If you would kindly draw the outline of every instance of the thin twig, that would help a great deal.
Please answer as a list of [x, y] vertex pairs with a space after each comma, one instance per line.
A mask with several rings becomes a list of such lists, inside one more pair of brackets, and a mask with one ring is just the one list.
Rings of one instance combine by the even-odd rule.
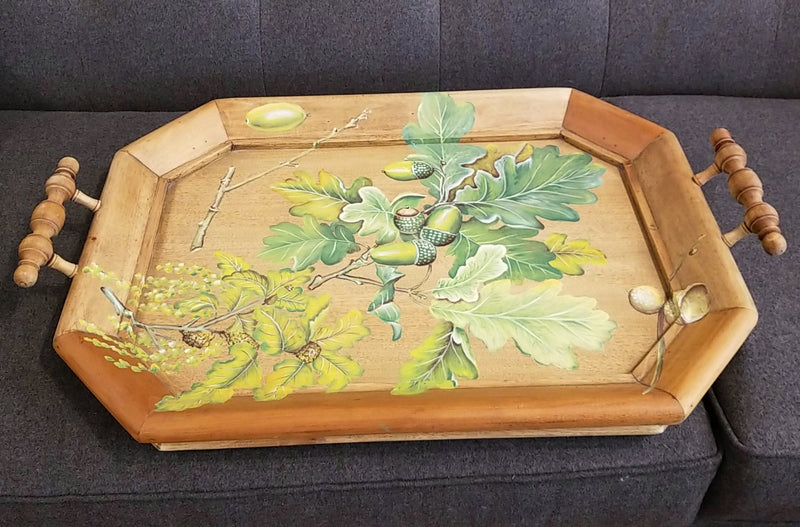
[[342, 277], [352, 271], [370, 264], [373, 262], [369, 256], [369, 251], [365, 251], [358, 259], [351, 260], [350, 264], [334, 272], [327, 275], [316, 275], [312, 281], [308, 284], [308, 290], [313, 290], [330, 280]]
[[235, 171], [235, 167], [231, 166], [226, 174], [221, 180], [216, 194], [214, 200], [210, 206], [204, 219], [198, 223], [198, 227], [190, 247], [191, 251], [199, 250], [203, 245], [206, 232], [211, 222], [218, 211], [222, 200], [225, 194], [229, 189], [229, 185]]
[[211, 222], [218, 211], [220, 202], [225, 194], [272, 173], [284, 167], [298, 167], [297, 161], [316, 150], [319, 145], [332, 139], [344, 130], [357, 128], [360, 121], [367, 119], [370, 110], [365, 108], [359, 115], [350, 119], [342, 128], [335, 128], [327, 135], [313, 142], [310, 147], [288, 160], [280, 162], [266, 170], [256, 174], [231, 186], [229, 176], [226, 182], [224, 177], [221, 181], [215, 199], [203, 221], [199, 223], [191, 245], [191, 250], [196, 251], [203, 247], [205, 234]]

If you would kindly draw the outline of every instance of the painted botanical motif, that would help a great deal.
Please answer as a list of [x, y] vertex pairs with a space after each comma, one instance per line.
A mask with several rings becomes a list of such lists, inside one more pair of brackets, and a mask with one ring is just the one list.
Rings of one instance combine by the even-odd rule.
[[[347, 182], [326, 170], [308, 174], [293, 159], [294, 175], [271, 186], [295, 219], [270, 225], [258, 257], [265, 263], [261, 270], [233, 255], [215, 252], [218, 270], [172, 265], [161, 269], [175, 278], [141, 276], [123, 305], [110, 287], [104, 291], [122, 320], [119, 339], [98, 334], [91, 342], [118, 354], [106, 358], [119, 367], [154, 373], [191, 366], [189, 359], [214, 361], [203, 378], [188, 390], [160, 401], [156, 410], [169, 411], [225, 402], [236, 393], [249, 393], [257, 400], [275, 400], [316, 384], [338, 392], [364, 372], [351, 353], [362, 339], [405, 341], [403, 311], [412, 303], [424, 306], [431, 319], [429, 334], [420, 342], [408, 342], [408, 361], [397, 365], [398, 379], [392, 393], [405, 396], [437, 388], [455, 388], [461, 379], [477, 379], [480, 369], [472, 350], [476, 341], [495, 353], [512, 345], [534, 363], [573, 370], [579, 366], [575, 349], [601, 351], [617, 326], [593, 299], [562, 294], [559, 279], [566, 275], [581, 276], [588, 264], [603, 265], [605, 255], [587, 241], [556, 233], [539, 238], [545, 222], [579, 222], [578, 205], [591, 205], [597, 199], [592, 190], [602, 184], [603, 169], [586, 153], [562, 154], [555, 145], [503, 154], [493, 145], [482, 146], [461, 142], [474, 125], [475, 108], [441, 93], [423, 94], [415, 120], [403, 127], [402, 136], [410, 150], [403, 160], [388, 160], [383, 173]], [[357, 307], [324, 291], [326, 285], [335, 279], [370, 291], [371, 302]], [[152, 310], [187, 323], [149, 324], [137, 320], [133, 313]], [[386, 335], [370, 334], [363, 317], [371, 315], [387, 325]], [[386, 177], [407, 187], [406, 191], [387, 196]], [[354, 308], [338, 318], [327, 315], [330, 307]], [[287, 114], [287, 122], [297, 127], [303, 119]], [[220, 189], [233, 189], [228, 174]]]

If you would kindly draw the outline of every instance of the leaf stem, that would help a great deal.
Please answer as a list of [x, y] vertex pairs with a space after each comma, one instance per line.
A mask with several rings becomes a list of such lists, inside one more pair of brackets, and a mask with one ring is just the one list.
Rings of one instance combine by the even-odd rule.
[[[360, 268], [373, 263], [373, 262], [369, 256], [369, 250], [367, 250], [357, 259], [351, 260], [350, 264], [337, 271], [334, 272], [327, 275], [319, 275], [315, 276], [308, 286], [308, 290], [313, 290], [330, 280], [341, 277], [356, 269]], [[353, 281], [352, 276], [349, 281]]]

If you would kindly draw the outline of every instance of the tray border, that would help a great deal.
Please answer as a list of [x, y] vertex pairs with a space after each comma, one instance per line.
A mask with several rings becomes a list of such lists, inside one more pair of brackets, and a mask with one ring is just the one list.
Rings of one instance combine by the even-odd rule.
[[[492, 388], [436, 391], [404, 398], [378, 392], [346, 392], [338, 394], [305, 394], [267, 405], [238, 396], [224, 405], [212, 405], [177, 413], [154, 412], [155, 403], [168, 393], [157, 377], [131, 374], [112, 366], [74, 329], [76, 322], [104, 309], [99, 293], [77, 294], [91, 289], [80, 275], [73, 282], [54, 340], [55, 350], [135, 439], [168, 450], [174, 449], [385, 440], [392, 437], [414, 439], [548, 435], [657, 433], [688, 416], [756, 324], [757, 315], [753, 301], [699, 187], [691, 181], [692, 171], [674, 134], [656, 124], [579, 91], [568, 89], [496, 90], [497, 96], [544, 97], [550, 112], [544, 124], [525, 136], [529, 138], [561, 138], [620, 168], [640, 224], [665, 286], [677, 289], [697, 281], [712, 284], [714, 311], [701, 321], [683, 328], [669, 347], [659, 387], [648, 394], [641, 394], [654, 362], [646, 357], [631, 373], [640, 381], [626, 384]], [[122, 280], [146, 269], [168, 184], [233, 149], [261, 146], [229, 117], [246, 101], [264, 103], [278, 98], [214, 100], [125, 147], [115, 155], [110, 172], [125, 171], [126, 178], [112, 178], [101, 196], [105, 203], [126, 203], [127, 221], [123, 226], [103, 218], [120, 212], [116, 206], [101, 209], [91, 227], [79, 266], [87, 265], [112, 240], [122, 240], [132, 249], [139, 247], [135, 264], [120, 261]], [[675, 239], [691, 239], [699, 233], [705, 234], [702, 246], [721, 266], [713, 270], [691, 261], [678, 267], [681, 255]], [[336, 96], [354, 107], [388, 96], [391, 104], [415, 94]], [[181, 137], [180, 144], [162, 159], [155, 145], [172, 137]], [[520, 131], [483, 133], [474, 141], [504, 141]], [[670, 214], [670, 210], [693, 210], [692, 218]], [[652, 203], [669, 199], [671, 207], [652, 207]], [[277, 140], [282, 146], [291, 146], [292, 138]], [[144, 215], [140, 211], [156, 209], [160, 212]], [[463, 97], [482, 92], [456, 92]], [[321, 100], [314, 97], [300, 97], [295, 100]], [[203, 133], [184, 133], [199, 127]], [[394, 140], [387, 134], [380, 142]]]

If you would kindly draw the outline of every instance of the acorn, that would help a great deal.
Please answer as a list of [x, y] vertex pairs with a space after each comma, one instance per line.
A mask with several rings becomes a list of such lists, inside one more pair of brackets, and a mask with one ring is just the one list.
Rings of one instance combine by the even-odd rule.
[[398, 229], [402, 234], [418, 234], [420, 230], [425, 222], [425, 216], [416, 209], [409, 207], [404, 207], [395, 212], [394, 217], [394, 223]]
[[204, 330], [193, 332], [181, 331], [183, 342], [192, 347], [199, 349], [205, 348], [215, 336], [211, 331]]
[[307, 115], [301, 106], [290, 103], [280, 102], [278, 103], [271, 103], [257, 107], [251, 110], [246, 114], [245, 119], [246, 124], [251, 127], [260, 131], [273, 132], [285, 131], [290, 130], [298, 126], [304, 121]]
[[259, 343], [248, 334], [242, 331], [226, 331], [222, 333], [228, 345], [232, 346], [236, 344], [244, 342], [254, 347], [259, 347]]
[[683, 290], [677, 291], [673, 294], [672, 299], [664, 304], [664, 313], [668, 323], [676, 322], [681, 325], [691, 324], [703, 318], [710, 310], [710, 296], [707, 287], [702, 284], [697, 283], [691, 285]]
[[431, 213], [420, 232], [421, 237], [436, 246], [446, 246], [453, 242], [461, 228], [462, 222], [462, 218], [461, 213], [457, 207], [450, 205], [437, 208]]
[[421, 266], [427, 265], [434, 261], [436, 257], [436, 247], [425, 239], [415, 239], [408, 241], [390, 243], [378, 246], [371, 250], [370, 255], [376, 263], [390, 266], [411, 265], [411, 264]]
[[663, 291], [652, 286], [643, 285], [634, 288], [629, 291], [629, 301], [632, 307], [641, 313], [646, 314], [656, 314], [662, 307], [666, 300]]
[[390, 178], [399, 181], [408, 181], [418, 179], [425, 179], [431, 176], [434, 171], [434, 167], [425, 162], [417, 161], [399, 161], [387, 165], [383, 170], [384, 174]]
[[320, 345], [316, 342], [312, 341], [307, 343], [295, 353], [298, 359], [307, 364], [311, 363], [320, 355], [322, 350]]

